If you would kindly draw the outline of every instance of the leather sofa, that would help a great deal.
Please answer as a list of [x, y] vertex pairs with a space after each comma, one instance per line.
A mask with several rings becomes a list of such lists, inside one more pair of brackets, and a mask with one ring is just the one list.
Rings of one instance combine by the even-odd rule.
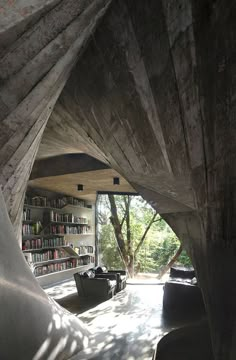
[[107, 270], [106, 267], [101, 267], [99, 266], [92, 269], [89, 270], [91, 270], [95, 273], [95, 277], [98, 278], [113, 278], [114, 274], [115, 275], [117, 284], [116, 288], [116, 292], [118, 292], [124, 289], [125, 289], [126, 286], [127, 274], [125, 270]]
[[178, 316], [187, 315], [193, 313], [204, 313], [204, 304], [200, 287], [198, 286], [194, 270], [193, 268], [173, 267], [170, 271], [170, 275], [169, 280], [165, 283], [164, 288], [163, 303], [163, 307], [164, 315], [168, 316]]
[[108, 270], [108, 274], [117, 274], [117, 292], [118, 292], [125, 289], [126, 286], [127, 274], [125, 270]]
[[94, 299], [95, 300], [106, 300], [112, 298], [116, 292], [117, 283], [116, 276], [110, 277], [109, 279], [107, 278], [96, 278], [94, 273], [92, 276], [92, 272], [87, 272], [85, 273], [76, 273], [75, 272], [74, 277], [76, 284], [78, 294], [80, 297], [87, 298], [89, 297]]

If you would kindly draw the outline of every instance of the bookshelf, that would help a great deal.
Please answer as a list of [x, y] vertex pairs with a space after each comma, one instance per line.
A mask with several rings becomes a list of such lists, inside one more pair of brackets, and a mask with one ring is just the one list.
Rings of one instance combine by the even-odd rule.
[[94, 266], [95, 260], [95, 235], [94, 233], [95, 219], [94, 209], [92, 205], [88, 205], [82, 200], [70, 197], [64, 197], [49, 200], [45, 197], [38, 196], [32, 197], [26, 196], [23, 213], [22, 228], [22, 251], [32, 271], [41, 285], [47, 285], [64, 280], [72, 276], [74, 272], [83, 271]]

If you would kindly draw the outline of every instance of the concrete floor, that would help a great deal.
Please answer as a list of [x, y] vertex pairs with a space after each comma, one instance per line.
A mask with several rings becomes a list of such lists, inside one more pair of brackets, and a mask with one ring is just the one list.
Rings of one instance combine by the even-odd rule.
[[87, 324], [88, 328], [91, 333], [89, 348], [80, 353], [73, 360], [93, 359], [106, 360], [151, 360], [157, 343], [162, 337], [170, 331], [184, 324], [184, 321], [176, 323], [167, 323], [162, 316], [162, 309], [163, 285], [148, 285], [129, 284], [124, 291], [120, 292], [112, 299], [97, 305], [92, 303], [78, 301], [79, 300], [73, 280], [47, 289], [46, 292], [57, 300], [59, 304], [79, 317], [83, 322]]

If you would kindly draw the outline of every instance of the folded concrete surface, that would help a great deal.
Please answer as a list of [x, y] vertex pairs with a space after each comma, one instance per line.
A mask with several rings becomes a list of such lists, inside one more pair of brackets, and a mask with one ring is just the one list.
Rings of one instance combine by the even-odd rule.
[[[235, 141], [236, 135], [235, 26], [236, 2], [232, 0], [203, 0], [195, 1], [151, 0], [145, 1], [127, 0], [79, 0], [33, 0], [31, 6], [24, 0], [8, 2], [1, 9], [0, 58], [0, 113], [1, 123], [0, 146], [0, 183], [3, 187], [3, 194], [15, 233], [20, 242], [21, 222], [24, 195], [35, 157], [44, 158], [50, 155], [85, 152], [103, 162], [123, 176], [162, 216], [174, 230], [183, 243], [191, 257], [203, 295], [210, 324], [215, 360], [230, 360], [236, 358], [236, 291], [235, 287], [236, 229], [234, 220], [236, 213], [236, 154]], [[1, 267], [4, 287], [2, 308], [16, 306], [8, 290], [18, 284], [18, 291], [26, 286], [29, 291], [37, 287], [30, 274], [24, 267], [19, 249], [3, 230], [1, 237]], [[28, 299], [18, 316], [18, 334], [22, 334], [18, 341], [25, 344], [23, 327], [28, 302], [33, 306]], [[5, 252], [5, 247], [10, 241], [13, 245]], [[40, 323], [32, 320], [32, 328]], [[14, 270], [11, 258], [14, 253]]]

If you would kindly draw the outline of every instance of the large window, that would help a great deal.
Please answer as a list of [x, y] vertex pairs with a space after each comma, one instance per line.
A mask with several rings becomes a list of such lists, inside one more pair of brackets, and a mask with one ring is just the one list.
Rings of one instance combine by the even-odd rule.
[[[110, 269], [115, 269], [122, 268], [127, 270], [131, 277], [139, 273], [159, 273], [168, 263], [178, 250], [180, 246], [180, 241], [172, 230], [156, 211], [140, 196], [107, 194], [109, 195], [99, 195], [97, 204], [98, 220], [98, 237], [100, 257], [100, 261]], [[191, 264], [190, 260], [185, 251], [182, 251], [177, 260], [179, 264], [187, 265]]]

